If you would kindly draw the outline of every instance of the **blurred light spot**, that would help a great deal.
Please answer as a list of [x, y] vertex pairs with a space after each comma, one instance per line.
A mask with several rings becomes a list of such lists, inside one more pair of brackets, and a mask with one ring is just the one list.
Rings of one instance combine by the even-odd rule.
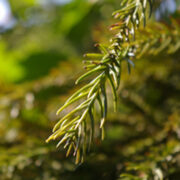
[[10, 6], [7, 0], [0, 0], [0, 30], [1, 32], [5, 30], [13, 27], [15, 23], [15, 20], [12, 15], [11, 11]]
[[11, 118], [17, 118], [19, 114], [19, 110], [18, 106], [15, 106], [11, 109], [10, 114]]
[[27, 93], [25, 97], [26, 104], [25, 105], [27, 109], [32, 109], [33, 108], [33, 104], [35, 97], [34, 99], [34, 94], [32, 93]]
[[164, 0], [161, 4], [159, 8], [157, 10], [155, 14], [157, 20], [158, 18], [158, 20], [161, 19], [162, 16], [165, 15], [171, 14], [175, 12], [176, 10], [176, 1], [174, 0]]
[[66, 4], [72, 1], [70, 0], [50, 0], [53, 2], [51, 3], [58, 4]]
[[7, 2], [8, 1], [2, 0], [0, 2], [0, 24], [1, 26], [5, 25], [11, 16], [11, 14], [9, 6]]
[[162, 171], [160, 168], [156, 168], [155, 171], [155, 175], [156, 175], [154, 179], [156, 180], [160, 180], [164, 179]]
[[173, 157], [170, 155], [166, 157], [167, 162], [168, 161], [171, 161]]
[[32, 103], [34, 101], [34, 97], [33, 93], [27, 93], [25, 99], [26, 97], [26, 101], [30, 103]]
[[73, 0], [39, 0], [39, 3], [43, 5], [55, 4], [56, 5], [63, 5], [71, 2]]
[[40, 166], [42, 165], [42, 160], [39, 159], [35, 161], [35, 165], [39, 167]]
[[7, 132], [5, 136], [5, 140], [8, 142], [12, 142], [15, 141], [18, 135], [18, 133], [17, 129], [13, 129], [15, 128], [11, 129]]
[[53, 161], [52, 164], [52, 168], [56, 170], [60, 170], [62, 167], [62, 165], [57, 161]]

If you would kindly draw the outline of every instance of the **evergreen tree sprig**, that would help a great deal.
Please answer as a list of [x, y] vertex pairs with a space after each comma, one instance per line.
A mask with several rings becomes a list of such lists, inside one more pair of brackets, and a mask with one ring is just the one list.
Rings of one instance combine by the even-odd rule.
[[[87, 151], [90, 147], [94, 138], [94, 129], [95, 124], [94, 120], [95, 102], [98, 102], [101, 113], [100, 127], [103, 140], [104, 136], [104, 124], [106, 119], [108, 106], [106, 88], [107, 82], [109, 83], [112, 89], [113, 98], [114, 104], [114, 108], [116, 111], [117, 103], [117, 90], [120, 84], [122, 62], [127, 61], [129, 73], [130, 71], [130, 67], [134, 65], [132, 58], [134, 57], [135, 47], [129, 43], [135, 39], [135, 33], [139, 27], [139, 26], [142, 21], [146, 24], [146, 15], [147, 13], [151, 14], [152, 10], [153, 0], [126, 0], [122, 1], [120, 10], [113, 13], [115, 18], [120, 18], [120, 23], [111, 26], [112, 31], [115, 29], [119, 31], [111, 40], [110, 45], [108, 46], [100, 44], [97, 45], [101, 53], [87, 54], [85, 56], [85, 60], [87, 72], [80, 77], [76, 82], [76, 84], [82, 81], [88, 77], [93, 78], [90, 82], [72, 95], [58, 111], [57, 114], [58, 114], [70, 105], [78, 101], [79, 105], [59, 120], [53, 129], [53, 133], [47, 140], [48, 143], [51, 140], [61, 139], [57, 145], [57, 148], [64, 143], [64, 148], [67, 148], [67, 157], [73, 150], [73, 155], [76, 156], [76, 163], [83, 162], [85, 156]], [[124, 43], [129, 44], [124, 48]], [[90, 123], [87, 122], [89, 118]], [[150, 10], [147, 8], [150, 7]]]

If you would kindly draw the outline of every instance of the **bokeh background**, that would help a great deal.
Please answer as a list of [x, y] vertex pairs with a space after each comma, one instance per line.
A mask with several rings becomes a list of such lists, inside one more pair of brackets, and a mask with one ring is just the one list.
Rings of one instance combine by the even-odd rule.
[[[118, 112], [114, 114], [111, 101], [109, 104], [109, 113], [106, 125], [106, 137], [104, 141], [100, 142], [99, 134], [97, 130], [95, 143], [84, 164], [78, 166], [74, 164], [74, 157], [66, 158], [63, 148], [56, 149], [54, 142], [47, 144], [45, 142], [46, 138], [51, 134], [51, 129], [59, 117], [55, 115], [57, 110], [65, 101], [78, 87], [74, 85], [75, 79], [84, 72], [83, 68], [82, 59], [83, 53], [98, 51], [93, 45], [97, 42], [108, 42], [111, 35], [108, 28], [114, 21], [111, 16], [112, 12], [119, 6], [119, 0], [0, 0], [0, 180], [12, 179], [13, 180], [52, 180], [61, 179], [70, 180], [83, 179], [81, 180], [102, 179], [109, 180], [118, 178], [123, 166], [123, 162], [131, 160], [133, 153], [142, 146], [141, 142], [145, 142], [147, 146], [152, 141], [148, 137], [153, 136], [156, 131], [161, 129], [163, 124], [168, 120], [179, 121], [180, 97], [180, 75], [179, 52], [167, 57], [160, 55], [156, 57], [150, 57], [142, 58], [135, 62], [136, 66], [129, 76], [125, 67], [123, 72], [118, 102]], [[178, 17], [177, 10], [179, 6], [178, 1], [170, 0], [165, 0], [155, 12], [152, 18], [158, 20], [165, 19], [170, 16]], [[172, 174], [172, 178], [180, 177], [180, 174]], [[97, 129], [99, 123], [97, 118]]]

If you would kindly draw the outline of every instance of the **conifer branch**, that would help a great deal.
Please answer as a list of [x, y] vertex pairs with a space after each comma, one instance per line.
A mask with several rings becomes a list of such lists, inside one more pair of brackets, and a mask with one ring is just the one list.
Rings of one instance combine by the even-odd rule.
[[[92, 80], [86, 85], [72, 95], [58, 111], [57, 114], [59, 113], [72, 104], [76, 102], [80, 103], [78, 106], [59, 120], [53, 129], [53, 134], [46, 141], [60, 139], [57, 147], [65, 143], [64, 148], [67, 148], [67, 157], [72, 151], [74, 156], [76, 156], [76, 163], [83, 162], [85, 156], [93, 141], [95, 124], [94, 120], [95, 102], [98, 102], [101, 113], [100, 127], [103, 140], [104, 136], [104, 124], [106, 119], [108, 106], [106, 88], [107, 82], [109, 83], [112, 89], [114, 108], [116, 111], [117, 97], [117, 90], [120, 84], [122, 63], [123, 61], [127, 62], [129, 73], [132, 65], [134, 66], [132, 59], [135, 55], [141, 54], [139, 49], [150, 41], [149, 36], [144, 35], [144, 39], [140, 40], [135, 40], [136, 34], [140, 24], [143, 22], [144, 26], [146, 25], [147, 13], [149, 17], [152, 12], [153, 0], [123, 0], [121, 4], [121, 8], [113, 13], [113, 17], [121, 19], [117, 24], [112, 25], [110, 29], [118, 31], [116, 35], [111, 40], [109, 46], [98, 44], [97, 46], [101, 53], [87, 54], [85, 56], [85, 61], [87, 72], [80, 77], [76, 82], [76, 85], [87, 78], [91, 77]], [[167, 46], [162, 45], [159, 50], [159, 52]], [[154, 44], [148, 43], [151, 45], [146, 45], [147, 49]], [[169, 46], [170, 41], [166, 42]], [[146, 48], [142, 51], [145, 52]], [[158, 38], [160, 38], [161, 34]]]

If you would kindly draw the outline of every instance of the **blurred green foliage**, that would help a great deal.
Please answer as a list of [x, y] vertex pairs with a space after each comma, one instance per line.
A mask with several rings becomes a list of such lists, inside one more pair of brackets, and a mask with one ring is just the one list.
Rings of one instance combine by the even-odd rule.
[[[109, 37], [107, 28], [111, 23], [111, 13], [120, 5], [116, 0], [96, 1], [74, 0], [66, 4], [46, 3], [42, 1], [30, 0], [10, 0], [13, 15], [16, 20], [14, 27], [1, 33], [0, 50], [0, 162], [0, 180], [28, 180], [85, 179], [89, 180], [96, 179], [108, 180], [113, 179], [155, 179], [159, 180], [164, 179], [179, 180], [180, 174], [180, 110], [180, 51], [170, 55], [159, 54], [155, 56], [142, 57], [137, 61], [132, 73], [128, 75], [126, 66], [123, 67], [121, 86], [119, 92], [117, 113], [113, 112], [113, 103], [109, 101], [110, 111], [105, 127], [106, 133], [104, 142], [99, 141], [98, 127], [95, 128], [95, 141], [90, 153], [83, 164], [75, 166], [73, 158], [66, 158], [63, 148], [56, 149], [54, 143], [46, 144], [45, 140], [49, 135], [53, 126], [58, 119], [55, 112], [75, 90], [74, 81], [82, 71], [82, 53], [96, 51], [92, 44], [98, 41], [106, 42]], [[180, 18], [178, 9], [172, 16], [176, 19]]]

